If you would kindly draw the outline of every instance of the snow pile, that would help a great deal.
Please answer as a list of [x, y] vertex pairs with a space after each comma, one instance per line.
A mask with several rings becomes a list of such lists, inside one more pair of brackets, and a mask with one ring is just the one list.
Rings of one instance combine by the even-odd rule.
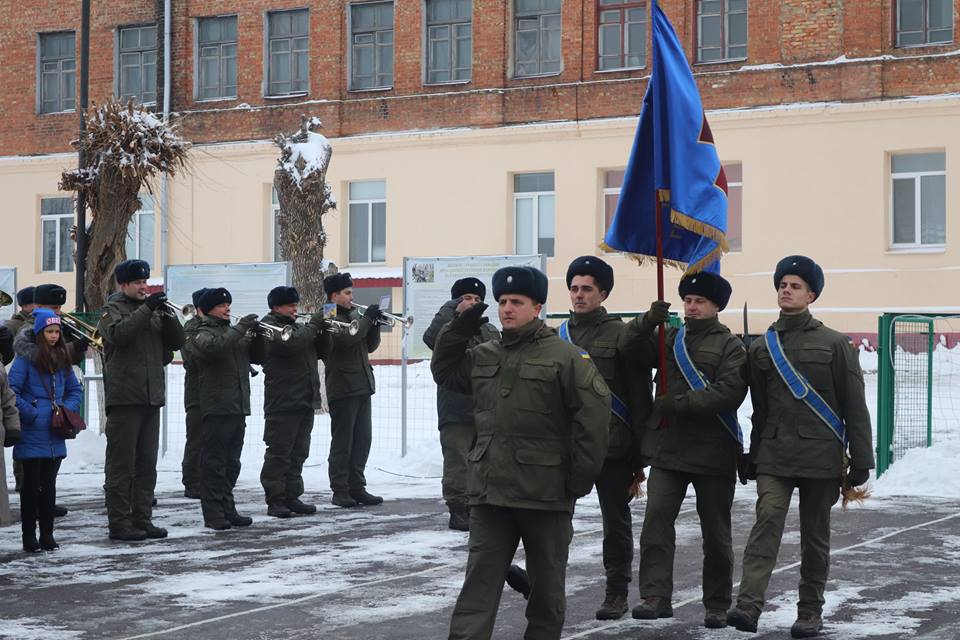
[[332, 148], [327, 138], [314, 130], [322, 127], [321, 119], [314, 117], [304, 120], [301, 131], [286, 139], [278, 136], [277, 141], [282, 151], [278, 162], [280, 170], [287, 174], [293, 183], [302, 190], [307, 183], [315, 176], [323, 181], [332, 153]]
[[931, 448], [920, 447], [910, 449], [898, 460], [874, 483], [873, 492], [875, 496], [901, 495], [939, 497], [960, 499], [960, 476], [953, 465], [960, 459], [960, 438], [940, 441], [935, 441]]

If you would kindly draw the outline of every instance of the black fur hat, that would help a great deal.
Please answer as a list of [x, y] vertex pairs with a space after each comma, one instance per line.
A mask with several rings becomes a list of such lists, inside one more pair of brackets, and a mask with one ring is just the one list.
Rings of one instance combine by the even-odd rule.
[[300, 302], [300, 297], [296, 288], [291, 286], [278, 286], [270, 291], [267, 298], [268, 307], [272, 309], [274, 307]]
[[353, 286], [353, 282], [349, 272], [341, 272], [325, 277], [323, 282], [325, 294], [329, 296], [334, 293]]
[[609, 295], [614, 285], [614, 273], [612, 267], [599, 257], [593, 256], [582, 256], [573, 260], [569, 266], [566, 275], [566, 283], [569, 290], [574, 276], [592, 276], [595, 280], [599, 289], [606, 292]]
[[729, 282], [718, 274], [710, 272], [700, 272], [684, 276], [679, 283], [678, 291], [681, 298], [690, 295], [701, 296], [710, 300], [722, 311], [727, 305], [732, 292], [732, 288]]
[[137, 259], [126, 260], [118, 264], [115, 268], [115, 276], [117, 283], [122, 284], [141, 279], [148, 279], [150, 276], [150, 265], [145, 261]]
[[18, 306], [22, 307], [26, 305], [34, 303], [35, 286], [29, 286], [19, 290], [16, 294], [16, 297]]
[[33, 297], [33, 303], [40, 305], [61, 306], [66, 303], [67, 293], [63, 287], [55, 284], [43, 284], [35, 287]]
[[211, 288], [204, 289], [198, 300], [198, 306], [203, 313], [207, 314], [215, 307], [224, 303], [232, 303], [232, 297], [229, 291], [224, 288]]
[[502, 294], [518, 294], [527, 296], [542, 304], [546, 302], [548, 291], [548, 280], [546, 275], [538, 269], [527, 266], [521, 267], [512, 266], [499, 269], [493, 275], [492, 284], [494, 299], [498, 300]]
[[469, 277], [456, 280], [451, 289], [451, 299], [456, 299], [466, 294], [474, 294], [479, 296], [482, 302], [485, 298], [486, 292], [486, 287], [484, 283], [478, 279], [473, 277]]
[[192, 293], [192, 302], [195, 307], [199, 308], [200, 299], [203, 294], [209, 289], [205, 288], [202, 288], [197, 290]]
[[822, 268], [810, 258], [802, 255], [793, 255], [784, 258], [778, 262], [775, 270], [774, 279], [775, 289], [779, 289], [782, 278], [786, 275], [795, 275], [803, 279], [818, 299], [824, 287], [824, 274]]

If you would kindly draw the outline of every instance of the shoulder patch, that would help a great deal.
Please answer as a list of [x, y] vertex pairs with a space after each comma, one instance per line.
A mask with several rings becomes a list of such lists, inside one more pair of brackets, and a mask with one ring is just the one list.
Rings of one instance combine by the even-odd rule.
[[610, 390], [606, 383], [601, 375], [597, 374], [598, 375], [594, 375], [592, 385], [593, 389], [597, 394], [603, 397], [610, 395]]

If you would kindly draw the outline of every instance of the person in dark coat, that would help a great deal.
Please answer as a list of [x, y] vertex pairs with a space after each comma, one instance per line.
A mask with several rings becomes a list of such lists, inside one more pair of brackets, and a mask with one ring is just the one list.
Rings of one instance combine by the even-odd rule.
[[35, 307], [34, 301], [34, 293], [35, 287], [29, 286], [19, 290], [16, 295], [16, 302], [20, 309], [0, 327], [0, 361], [4, 367], [12, 361], [15, 354], [13, 344], [16, 334], [30, 315]]
[[202, 443], [202, 421], [200, 405], [199, 382], [193, 352], [193, 341], [203, 317], [203, 313], [199, 306], [200, 296], [208, 289], [202, 288], [192, 293], [192, 302], [195, 314], [184, 322], [184, 344], [181, 350], [181, 357], [184, 370], [184, 402], [186, 435], [181, 470], [185, 497], [189, 499], [200, 499], [200, 486], [201, 468], [200, 464]]
[[[54, 405], [61, 405], [75, 412], [79, 412], [82, 399], [82, 389], [70, 366], [70, 358], [61, 333], [59, 316], [48, 310], [38, 310], [34, 313], [33, 340], [28, 339], [26, 332], [20, 332], [15, 343], [17, 356], [10, 370], [10, 386], [17, 398], [17, 405], [21, 418], [21, 437], [13, 449], [13, 458], [21, 462], [24, 476], [21, 491], [21, 516], [23, 549], [28, 552], [35, 552], [40, 549], [51, 551], [58, 548], [53, 532], [57, 472], [61, 461], [67, 454], [65, 441], [53, 433], [51, 426]], [[40, 533], [39, 542], [35, 534], [38, 521]]]

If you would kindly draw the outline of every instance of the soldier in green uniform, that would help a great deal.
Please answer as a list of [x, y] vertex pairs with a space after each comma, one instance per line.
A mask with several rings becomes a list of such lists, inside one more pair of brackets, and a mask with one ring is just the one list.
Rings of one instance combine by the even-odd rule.
[[35, 287], [30, 286], [20, 289], [16, 294], [16, 302], [20, 309], [0, 327], [0, 361], [4, 367], [10, 363], [15, 355], [13, 344], [16, 334], [23, 325], [32, 326], [32, 312], [35, 307], [34, 300]]
[[[443, 473], [442, 486], [443, 496], [449, 510], [449, 528], [464, 531], [469, 531], [469, 507], [466, 494], [467, 455], [474, 442], [476, 433], [474, 423], [472, 399], [469, 395], [438, 387], [437, 397], [438, 426], [443, 458]], [[451, 299], [442, 306], [423, 335], [423, 341], [432, 351], [437, 336], [441, 328], [460, 313], [473, 305], [484, 301], [487, 287], [478, 278], [468, 277], [457, 280], [451, 288]], [[494, 325], [487, 323], [480, 327], [478, 332], [470, 341], [471, 347], [486, 341], [500, 338], [500, 334]]]
[[527, 627], [523, 637], [529, 640], [554, 640], [560, 638], [565, 614], [565, 573], [572, 532], [572, 515], [576, 499], [589, 493], [606, 457], [609, 434], [610, 392], [601, 375], [582, 351], [563, 340], [538, 318], [547, 294], [547, 277], [533, 267], [506, 267], [495, 272], [492, 283], [503, 329], [503, 339], [469, 347], [470, 341], [485, 321], [483, 303], [475, 304], [448, 323], [437, 336], [431, 370], [438, 385], [473, 396], [477, 441], [468, 455], [467, 490], [471, 507], [469, 554], [464, 583], [452, 615], [449, 639], [490, 639], [508, 569], [519, 542], [523, 540], [531, 586], [526, 612]]
[[[718, 274], [703, 272], [682, 277], [678, 288], [684, 311], [684, 326], [666, 329], [666, 386], [658, 391], [643, 444], [644, 454], [651, 467], [640, 546], [639, 588], [644, 601], [631, 612], [635, 619], [672, 618], [673, 569], [675, 552], [675, 522], [690, 484], [694, 486], [703, 542], [702, 601], [705, 608], [704, 625], [709, 628], [726, 627], [726, 611], [732, 600], [732, 579], [734, 556], [732, 547], [731, 514], [742, 435], [735, 415], [746, 394], [746, 354], [742, 342], [717, 319], [732, 295], [729, 283]], [[654, 329], [667, 318], [667, 302], [654, 301], [649, 312], [634, 322], [631, 328], [645, 337], [642, 360], [651, 367], [658, 363], [658, 338]]]
[[193, 351], [193, 343], [204, 314], [199, 307], [199, 298], [207, 290], [203, 288], [192, 293], [192, 301], [195, 314], [184, 323], [184, 344], [181, 350], [181, 356], [184, 369], [184, 399], [186, 434], [182, 464], [182, 482], [184, 486], [184, 497], [191, 499], [201, 499], [200, 488], [201, 469], [200, 465], [202, 442], [202, 420], [200, 406], [199, 381]]
[[[785, 520], [794, 490], [799, 490], [801, 562], [797, 619], [790, 631], [794, 638], [816, 637], [822, 628], [822, 610], [829, 567], [830, 513], [843, 489], [865, 484], [874, 465], [870, 416], [865, 402], [863, 377], [857, 353], [846, 337], [811, 316], [809, 306], [820, 297], [824, 284], [823, 269], [808, 257], [796, 255], [784, 258], [775, 267], [774, 282], [781, 314], [762, 339], [754, 340], [749, 351], [750, 388], [753, 408], [750, 455], [743, 460], [745, 477], [757, 480], [756, 520], [744, 551], [742, 580], [735, 608], [728, 613], [727, 622], [742, 631], [755, 632], [764, 603], [765, 593], [778, 556]], [[849, 472], [845, 474], [845, 461], [849, 454]]]
[[595, 256], [582, 256], [572, 261], [565, 275], [572, 308], [569, 320], [561, 324], [559, 336], [586, 351], [611, 390], [612, 412], [606, 419], [609, 430], [609, 450], [596, 483], [603, 524], [602, 558], [606, 576], [605, 598], [596, 613], [597, 619], [619, 619], [627, 610], [628, 585], [631, 579], [633, 556], [633, 538], [629, 490], [634, 474], [644, 467], [639, 453], [643, 426], [651, 405], [650, 368], [632, 357], [631, 347], [626, 342], [627, 337], [626, 326], [619, 318], [609, 315], [603, 305], [614, 285], [614, 270], [603, 260]]
[[329, 351], [329, 335], [323, 331], [323, 312], [314, 313], [305, 325], [296, 322], [300, 297], [295, 287], [279, 286], [269, 292], [267, 300], [270, 312], [262, 318], [262, 322], [279, 327], [293, 327], [291, 337], [285, 341], [258, 336], [263, 356], [263, 371], [265, 375], [264, 404], [265, 421], [263, 438], [267, 448], [260, 476], [269, 515], [280, 518], [290, 517], [294, 514], [311, 514], [316, 512], [316, 506], [302, 502], [300, 498], [304, 491], [302, 468], [308, 456], [315, 412], [322, 404], [319, 379], [318, 360]]
[[367, 493], [364, 472], [372, 441], [371, 397], [375, 392], [375, 380], [368, 356], [379, 347], [381, 336], [378, 320], [379, 305], [370, 305], [361, 316], [352, 307], [353, 296], [352, 279], [348, 272], [327, 276], [324, 280], [324, 288], [330, 302], [337, 305], [337, 321], [348, 323], [357, 320], [360, 328], [354, 336], [345, 332], [334, 335], [326, 363], [325, 381], [331, 418], [331, 442], [328, 460], [328, 473], [333, 494], [332, 504], [342, 507], [353, 507], [358, 505], [374, 505], [382, 503], [382, 497]]
[[199, 325], [192, 349], [199, 376], [203, 439], [201, 451], [201, 504], [205, 526], [216, 531], [251, 525], [252, 519], [237, 512], [232, 492], [241, 468], [240, 458], [243, 445], [246, 416], [250, 414], [250, 362], [259, 362], [260, 358], [255, 352], [251, 354], [252, 335], [258, 324], [257, 314], [248, 314], [232, 325], [230, 319], [231, 293], [224, 288], [212, 288], [203, 292], [199, 299], [199, 306], [204, 315]]
[[148, 294], [149, 265], [143, 260], [127, 260], [116, 266], [115, 275], [120, 290], [109, 297], [99, 324], [99, 331], [104, 341], [104, 385], [107, 419], [106, 425], [105, 486], [110, 539], [127, 541], [166, 537], [167, 531], [152, 524], [152, 505], [156, 480], [156, 464], [159, 445], [159, 412], [165, 401], [164, 367], [169, 361], [169, 354], [181, 348], [184, 341], [183, 328], [179, 320], [164, 309], [166, 297], [162, 292]]

